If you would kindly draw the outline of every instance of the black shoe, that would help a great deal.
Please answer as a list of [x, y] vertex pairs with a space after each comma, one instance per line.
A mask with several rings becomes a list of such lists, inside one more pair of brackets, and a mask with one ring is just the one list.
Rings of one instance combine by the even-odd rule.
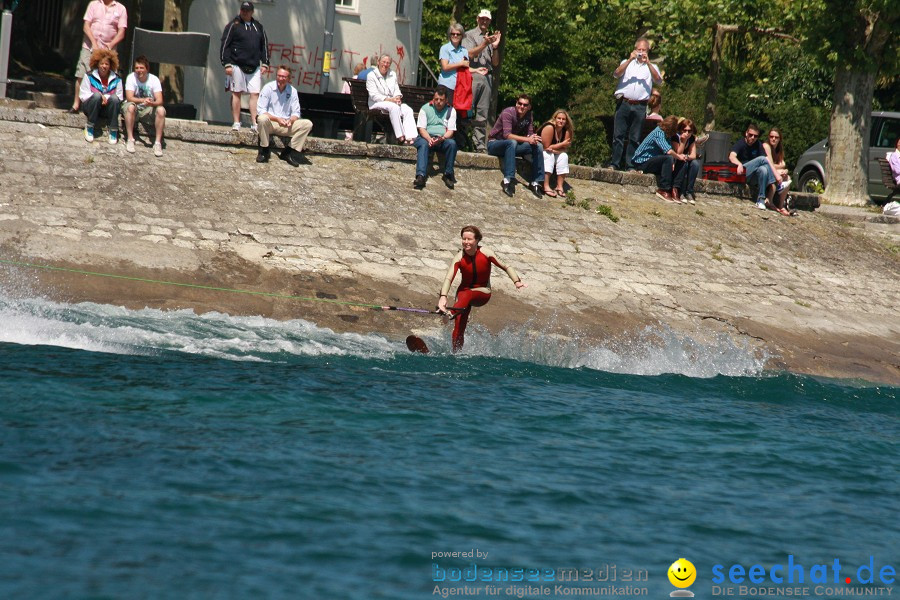
[[603, 165], [602, 164], [602, 168], [607, 169], [609, 169], [617, 171], [620, 170], [618, 166], [612, 163], [607, 163]]
[[443, 174], [442, 179], [447, 187], [452, 190], [456, 182], [455, 176], [452, 173], [448, 174]]
[[299, 152], [295, 150], [291, 149], [287, 156], [286, 161], [289, 164], [294, 167], [298, 167], [302, 164], [309, 164], [309, 161]]
[[420, 190], [424, 188], [426, 184], [426, 177], [423, 175], [416, 175], [413, 185], [414, 189]]
[[501, 182], [501, 186], [503, 193], [512, 198], [514, 194], [514, 186], [512, 182]]
[[284, 149], [279, 153], [279, 158], [286, 161], [289, 160], [289, 159], [292, 149], [289, 145], [285, 145]]
[[264, 147], [260, 146], [258, 150], [258, 154], [256, 158], [256, 163], [266, 163], [270, 160], [271, 149], [268, 147]]
[[537, 198], [541, 198], [543, 193], [542, 184], [536, 182], [532, 182], [529, 187], [532, 192]]

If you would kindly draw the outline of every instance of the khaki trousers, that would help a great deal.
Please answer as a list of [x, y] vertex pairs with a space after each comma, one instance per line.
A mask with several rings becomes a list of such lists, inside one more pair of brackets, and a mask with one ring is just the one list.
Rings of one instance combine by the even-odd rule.
[[293, 150], [302, 151], [307, 137], [311, 130], [313, 125], [311, 121], [306, 119], [298, 119], [289, 127], [285, 127], [270, 119], [269, 114], [263, 114], [257, 116], [257, 122], [259, 138], [259, 145], [264, 148], [269, 147], [270, 143], [269, 139], [271, 135], [291, 137], [290, 146]]

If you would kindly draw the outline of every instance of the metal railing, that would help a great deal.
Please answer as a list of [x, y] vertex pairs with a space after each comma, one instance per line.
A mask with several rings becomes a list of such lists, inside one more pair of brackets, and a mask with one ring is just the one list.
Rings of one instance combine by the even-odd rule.
[[419, 55], [419, 68], [417, 71], [415, 86], [434, 88], [437, 86], [437, 77], [429, 67], [427, 63]]

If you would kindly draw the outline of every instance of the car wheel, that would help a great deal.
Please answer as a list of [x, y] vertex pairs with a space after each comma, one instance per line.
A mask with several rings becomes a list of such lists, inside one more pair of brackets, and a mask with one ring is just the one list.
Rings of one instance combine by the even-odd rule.
[[808, 169], [802, 173], [797, 185], [800, 192], [817, 193], [821, 193], [825, 188], [822, 175], [815, 169]]

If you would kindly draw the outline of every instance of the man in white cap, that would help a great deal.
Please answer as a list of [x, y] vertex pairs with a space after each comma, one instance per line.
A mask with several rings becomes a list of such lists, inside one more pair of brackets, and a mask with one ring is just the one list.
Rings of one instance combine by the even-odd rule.
[[477, 27], [467, 31], [462, 44], [469, 51], [470, 66], [473, 82], [473, 105], [474, 115], [472, 119], [473, 133], [473, 142], [476, 152], [486, 152], [486, 133], [493, 87], [493, 70], [499, 63], [500, 56], [497, 51], [502, 34], [498, 31], [490, 34], [490, 27], [492, 16], [489, 10], [483, 8], [477, 18]]

